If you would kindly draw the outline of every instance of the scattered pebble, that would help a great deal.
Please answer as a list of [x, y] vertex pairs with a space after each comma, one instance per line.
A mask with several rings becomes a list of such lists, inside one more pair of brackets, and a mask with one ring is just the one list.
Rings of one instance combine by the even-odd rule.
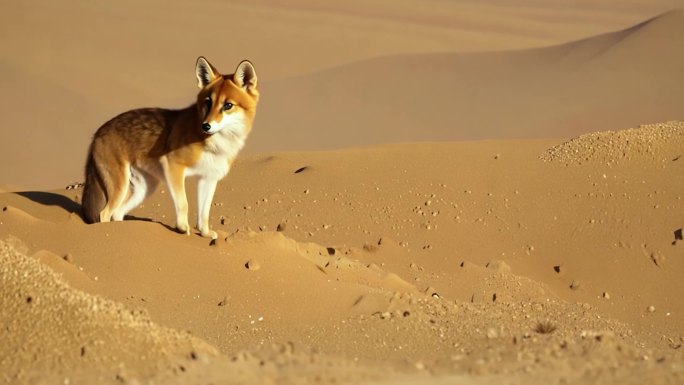
[[245, 263], [245, 268], [247, 268], [249, 270], [255, 271], [259, 270], [261, 266], [259, 262], [257, 260], [251, 259], [249, 261]]
[[656, 308], [655, 310], [655, 306], [651, 305], [649, 307], [648, 305], [647, 311], [651, 313], [655, 312]]
[[602, 293], [603, 298], [609, 300], [610, 298], [610, 294], [607, 292], [603, 292], [603, 295]]

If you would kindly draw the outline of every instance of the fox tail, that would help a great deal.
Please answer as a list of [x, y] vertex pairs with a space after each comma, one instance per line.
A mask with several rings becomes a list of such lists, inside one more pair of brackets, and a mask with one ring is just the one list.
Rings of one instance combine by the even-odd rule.
[[106, 196], [102, 179], [99, 174], [95, 162], [95, 160], [91, 151], [88, 156], [85, 171], [85, 184], [82, 199], [82, 210], [83, 218], [87, 224], [100, 222], [100, 212], [104, 209], [106, 202]]

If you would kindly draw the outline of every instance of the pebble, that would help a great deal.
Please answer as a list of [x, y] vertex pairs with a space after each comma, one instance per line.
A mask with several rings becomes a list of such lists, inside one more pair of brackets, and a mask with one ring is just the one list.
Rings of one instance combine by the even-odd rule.
[[257, 260], [251, 259], [246, 263], [245, 264], [245, 268], [247, 268], [249, 270], [256, 271], [260, 269], [260, 264]]
[[648, 305], [647, 311], [651, 313], [655, 312], [656, 308], [655, 310], [655, 306], [651, 305], [649, 307]]
[[607, 292], [603, 292], [603, 298], [608, 299], [610, 299], [610, 294]]

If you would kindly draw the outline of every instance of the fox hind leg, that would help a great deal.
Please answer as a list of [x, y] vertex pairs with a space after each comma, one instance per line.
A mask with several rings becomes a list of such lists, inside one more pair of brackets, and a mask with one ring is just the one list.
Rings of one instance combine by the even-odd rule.
[[100, 222], [108, 222], [113, 219], [120, 220], [118, 217], [113, 217], [128, 195], [131, 175], [130, 165], [125, 162], [121, 165], [108, 169], [106, 166], [98, 164], [98, 171], [103, 175], [107, 198], [107, 202], [100, 214]]
[[114, 211], [112, 218], [116, 221], [122, 220], [126, 214], [142, 203], [142, 201], [154, 192], [158, 184], [158, 179], [154, 176], [134, 167], [131, 167], [130, 174], [130, 195], [127, 200]]

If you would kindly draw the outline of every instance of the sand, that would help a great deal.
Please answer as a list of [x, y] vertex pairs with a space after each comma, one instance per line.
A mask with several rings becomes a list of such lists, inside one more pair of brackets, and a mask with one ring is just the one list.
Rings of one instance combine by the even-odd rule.
[[[642, 384], [684, 383], [683, 226], [684, 136], [681, 44], [683, 11], [671, 11], [679, 2], [520, 2], [515, 8], [504, 2], [349, 2], [324, 5], [302, 0], [283, 5], [260, 1], [246, 3], [148, 4], [91, 5], [3, 4], [2, 98], [6, 106], [2, 117], [0, 197], [0, 383], [17, 384], [190, 384], [454, 384]], [[217, 241], [173, 232], [174, 211], [165, 185], [122, 222], [86, 225], [79, 215], [83, 161], [90, 136], [101, 122], [124, 109], [150, 104], [183, 108], [195, 93], [191, 69], [197, 54], [205, 54], [223, 71], [247, 56], [256, 63], [263, 99], [248, 147], [216, 192], [209, 223], [219, 234]], [[244, 35], [217, 34], [216, 25], [204, 30], [203, 7], [234, 13], [230, 23]], [[194, 183], [189, 184], [190, 217], [196, 215]], [[229, 53], [213, 44], [219, 38], [232, 48]], [[45, 103], [19, 103], [34, 100], [38, 88]]]

